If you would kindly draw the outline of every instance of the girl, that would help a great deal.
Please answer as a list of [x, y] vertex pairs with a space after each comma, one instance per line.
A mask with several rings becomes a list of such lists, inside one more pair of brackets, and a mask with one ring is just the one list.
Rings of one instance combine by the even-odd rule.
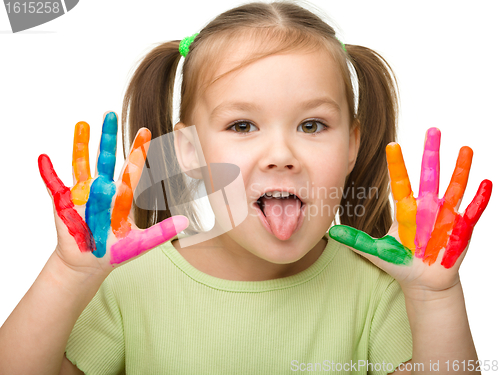
[[[395, 145], [396, 91], [390, 68], [380, 55], [364, 47], [340, 44], [333, 29], [315, 15], [289, 2], [247, 4], [223, 13], [199, 32], [189, 46], [184, 62], [179, 124], [172, 125], [172, 95], [176, 66], [181, 59], [178, 40], [155, 48], [142, 62], [128, 87], [122, 116], [127, 136], [138, 134], [134, 141], [123, 143], [131, 149], [128, 162], [116, 185], [112, 182], [117, 121], [115, 113], [105, 115], [98, 165], [98, 177], [90, 178], [86, 153], [87, 125], [78, 123], [75, 134], [74, 167], [76, 182], [71, 195], [60, 184], [45, 155], [39, 159], [41, 174], [55, 201], [58, 246], [39, 277], [0, 331], [1, 373], [146, 373], [290, 373], [298, 371], [331, 371], [380, 374], [410, 371], [408, 367], [396, 369], [401, 363], [425, 365], [415, 369], [426, 374], [449, 359], [474, 363], [477, 359], [466, 316], [457, 270], [465, 254], [462, 243], [458, 248], [459, 257], [443, 263], [445, 250], [435, 260], [426, 246], [440, 236], [433, 230], [449, 223], [439, 216], [454, 215], [466, 182], [458, 178], [470, 169], [470, 150], [463, 150], [450, 189], [443, 202], [438, 201], [435, 182], [440, 137], [437, 128], [428, 131], [424, 156], [422, 186], [429, 186], [414, 201], [399, 148]], [[135, 223], [148, 231], [140, 232], [127, 217], [132, 189], [136, 186], [148, 140], [195, 124], [207, 163], [234, 163], [240, 168], [245, 185], [249, 215], [245, 221], [230, 231], [193, 246], [181, 247], [174, 235], [188, 224], [168, 210], [145, 211], [135, 208]], [[461, 234], [436, 247], [440, 250], [464, 238], [485, 205], [492, 187], [486, 181], [475, 200], [478, 214], [469, 210]], [[177, 158], [183, 171], [200, 168], [192, 138], [178, 138]], [[389, 183], [385, 149], [388, 144], [387, 154], [399, 222], [392, 223], [387, 187]], [[348, 63], [354, 66], [359, 82], [359, 100], [356, 107]], [[186, 232], [199, 230], [196, 216], [191, 216]], [[263, 196], [278, 191], [295, 195], [280, 199]], [[377, 238], [391, 234], [377, 242], [349, 228], [353, 227]], [[337, 210], [342, 226], [333, 227], [326, 236]], [[461, 228], [452, 221], [448, 232]]]

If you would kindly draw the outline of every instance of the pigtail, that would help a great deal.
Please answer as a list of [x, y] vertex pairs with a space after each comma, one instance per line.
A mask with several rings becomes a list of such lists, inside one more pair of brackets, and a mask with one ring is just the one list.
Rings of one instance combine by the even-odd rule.
[[398, 91], [397, 84], [393, 71], [383, 57], [376, 52], [368, 48], [354, 45], [346, 45], [347, 53], [358, 77], [359, 93], [358, 106], [356, 118], [359, 122], [360, 130], [360, 144], [359, 151], [355, 166], [347, 179], [341, 204], [343, 209], [339, 211], [341, 223], [364, 231], [376, 238], [386, 235], [392, 223], [392, 209], [390, 203], [389, 177], [385, 152], [385, 148], [388, 143], [395, 141], [398, 112]]
[[[145, 127], [152, 132], [152, 140], [173, 131], [173, 103], [174, 83], [176, 72], [181, 56], [179, 50], [179, 40], [164, 43], [156, 47], [146, 55], [135, 71], [124, 96], [122, 115], [122, 128], [124, 155], [127, 155], [136, 134], [140, 128]], [[150, 158], [152, 151], [151, 145], [148, 154], [148, 158], [139, 185], [147, 184], [154, 179], [145, 178], [145, 173], [151, 173], [151, 167], [156, 173], [160, 173], [164, 176], [176, 175], [167, 182], [163, 181], [146, 190], [138, 197], [134, 196], [134, 221], [139, 228], [146, 228], [172, 216], [168, 206], [174, 203], [173, 198], [179, 198], [183, 202], [192, 202], [193, 188], [188, 185], [176, 161], [173, 143], [162, 147], [157, 147], [158, 143], [153, 142], [155, 158]], [[190, 222], [190, 227], [199, 232], [199, 219], [194, 210], [190, 209], [187, 216]], [[182, 197], [174, 197], [180, 192], [184, 193]], [[156, 207], [156, 209], [145, 209], [140, 207]], [[141, 203], [139, 208], [136, 204], [138, 199]], [[186, 233], [192, 233], [187, 228]], [[136, 189], [140, 191], [145, 189]]]

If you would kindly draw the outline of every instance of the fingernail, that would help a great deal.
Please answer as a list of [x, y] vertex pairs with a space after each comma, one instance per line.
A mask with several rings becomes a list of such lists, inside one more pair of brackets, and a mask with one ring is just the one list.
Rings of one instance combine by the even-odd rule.
[[189, 220], [184, 216], [178, 215], [180, 216], [176, 216], [172, 217], [172, 222], [175, 228], [176, 233], [178, 233], [182, 231], [187, 228], [189, 224]]

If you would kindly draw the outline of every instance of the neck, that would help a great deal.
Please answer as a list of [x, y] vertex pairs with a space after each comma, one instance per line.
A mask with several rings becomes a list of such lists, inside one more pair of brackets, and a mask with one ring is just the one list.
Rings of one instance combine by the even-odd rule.
[[328, 242], [323, 238], [309, 251], [301, 258], [295, 262], [284, 264], [273, 263], [259, 257], [247, 250], [241, 251], [230, 250], [222, 241], [219, 236], [198, 244], [181, 248], [178, 241], [173, 239], [172, 243], [179, 253], [194, 267], [202, 272], [215, 277], [228, 280], [241, 281], [262, 281], [275, 279], [292, 276], [307, 269], [316, 262], [323, 252]]

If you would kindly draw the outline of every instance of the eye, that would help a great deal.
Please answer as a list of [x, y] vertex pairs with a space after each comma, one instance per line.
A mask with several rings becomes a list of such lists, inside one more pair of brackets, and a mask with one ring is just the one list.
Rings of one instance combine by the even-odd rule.
[[[324, 124], [320, 121], [316, 119], [313, 119], [306, 121], [299, 125], [298, 129], [302, 128], [305, 129], [304, 133], [315, 135], [320, 133], [324, 131], [328, 126]], [[247, 121], [238, 121], [229, 126], [226, 130], [232, 130], [237, 133], [246, 134], [250, 133], [250, 130], [252, 126], [256, 128], [251, 122]], [[319, 127], [325, 128], [319, 131], [317, 131]]]
[[247, 121], [239, 121], [235, 123], [234, 123], [226, 129], [229, 130], [234, 128], [234, 131], [238, 133], [249, 133], [250, 131], [250, 127], [253, 126], [255, 127], [256, 126]]
[[321, 126], [325, 129], [329, 127], [327, 126], [318, 120], [314, 119], [313, 119], [306, 121], [299, 125], [298, 129], [302, 128], [305, 129], [304, 133], [313, 134], [318, 134], [325, 130], [324, 129], [317, 132], [318, 127]]

